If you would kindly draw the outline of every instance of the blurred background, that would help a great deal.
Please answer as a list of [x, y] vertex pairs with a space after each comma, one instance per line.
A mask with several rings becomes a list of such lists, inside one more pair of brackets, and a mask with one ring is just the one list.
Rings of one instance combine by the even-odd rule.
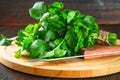
[[12, 37], [17, 35], [17, 31], [24, 28], [27, 24], [31, 23], [35, 23], [36, 21], [32, 19], [29, 15], [29, 11], [28, 13], [29, 8], [31, 8], [35, 2], [40, 1], [44, 1], [46, 5], [47, 5], [55, 1], [62, 1], [64, 4], [66, 9], [67, 8], [76, 10], [80, 10], [80, 12], [86, 15], [91, 15], [95, 17], [96, 19], [96, 21], [99, 25], [101, 30], [102, 29], [108, 31], [117, 33], [119, 35], [118, 38], [120, 38], [120, 0], [0, 0], [0, 34], [3, 34], [7, 36], [8, 37]]

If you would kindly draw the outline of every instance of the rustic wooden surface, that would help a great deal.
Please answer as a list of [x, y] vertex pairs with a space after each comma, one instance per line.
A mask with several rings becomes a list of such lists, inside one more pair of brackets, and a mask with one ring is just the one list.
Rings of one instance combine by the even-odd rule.
[[[92, 15], [96, 17], [98, 23], [101, 24], [120, 24], [120, 0], [89, 0], [91, 1], [87, 0], [73, 0], [75, 1], [71, 0], [58, 0], [56, 1], [60, 1], [64, 2], [65, 6], [65, 8], [73, 9], [78, 10], [82, 11], [80, 12], [87, 15]], [[10, 26], [23, 26], [29, 23], [33, 23], [37, 21], [35, 21], [29, 17], [28, 9], [31, 8], [36, 1], [40, 1], [38, 0], [10, 0], [12, 1], [8, 0], [0, 0], [0, 25], [3, 26], [3, 25]], [[46, 4], [49, 4], [57, 0], [43, 0], [41, 1], [45, 1]]]
[[[81, 11], [83, 13], [87, 15], [92, 15], [96, 17], [98, 25], [99, 24], [100, 24], [100, 28], [111, 32], [115, 32], [118, 34], [118, 38], [120, 38], [120, 0], [100, 0], [102, 1], [94, 0], [57, 0], [58, 1], [62, 1], [64, 2], [66, 6], [65, 7], [72, 9], [77, 9]], [[27, 24], [31, 23], [35, 23], [36, 21], [30, 18], [29, 15], [28, 10], [34, 3], [35, 2], [40, 0], [0, 0], [0, 34], [3, 34], [7, 36], [8, 37], [12, 37], [17, 35], [17, 31], [24, 28]], [[106, 76], [96, 77], [91, 78], [77, 79], [66, 79], [52, 78], [39, 76], [35, 76], [19, 72], [6, 67], [4, 65], [0, 64], [0, 79], [3, 80], [119, 80], [120, 78], [120, 73], [118, 73]], [[56, 0], [43, 0], [41, 1], [45, 1], [48, 4]]]

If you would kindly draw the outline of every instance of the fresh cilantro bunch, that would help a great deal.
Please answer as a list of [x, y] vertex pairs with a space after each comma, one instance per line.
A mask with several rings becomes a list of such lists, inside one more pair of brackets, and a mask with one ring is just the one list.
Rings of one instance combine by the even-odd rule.
[[95, 18], [92, 16], [86, 15], [88, 16], [81, 14], [81, 12], [80, 11], [67, 9], [64, 8], [64, 4], [61, 2], [55, 2], [47, 6], [43, 3], [45, 2], [36, 2], [33, 6], [33, 7], [29, 9], [30, 16], [34, 19], [38, 20], [38, 23], [34, 24], [30, 24], [24, 29], [19, 31], [18, 34], [17, 40], [17, 44], [22, 47], [16, 54], [17, 57], [21, 56], [21, 54], [23, 50], [27, 50], [30, 54], [29, 53], [29, 57], [34, 58], [55, 58], [69, 56], [77, 55], [81, 48], [84, 48], [95, 45], [95, 43], [98, 41], [94, 38], [98, 36], [98, 26], [95, 21]]

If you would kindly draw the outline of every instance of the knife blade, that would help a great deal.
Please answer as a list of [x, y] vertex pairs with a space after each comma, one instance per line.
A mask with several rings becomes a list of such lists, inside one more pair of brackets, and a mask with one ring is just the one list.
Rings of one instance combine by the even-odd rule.
[[117, 55], [119, 54], [120, 56], [120, 50], [116, 51], [112, 51], [108, 52], [99, 52], [92, 54], [84, 55], [80, 55], [67, 57], [58, 58], [50, 59], [44, 59], [38, 58], [36, 59], [26, 60], [26, 62], [36, 62], [49, 61], [54, 61], [67, 59], [78, 58], [88, 57], [93, 56], [106, 55], [112, 54]]
[[36, 62], [40, 61], [38, 62], [47, 61], [51, 61], [62, 60], [66, 59], [79, 58], [84, 56], [82, 55], [78, 55], [80, 56], [73, 56], [67, 57], [57, 58], [49, 59], [45, 59], [37, 58], [37, 59], [25, 60], [28, 62]]

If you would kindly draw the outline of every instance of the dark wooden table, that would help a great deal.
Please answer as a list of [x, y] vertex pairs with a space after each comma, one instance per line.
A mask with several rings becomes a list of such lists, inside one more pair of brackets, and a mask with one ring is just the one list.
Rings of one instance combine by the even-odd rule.
[[[97, 20], [96, 20], [100, 27], [100, 29], [106, 30], [107, 31], [114, 32], [118, 34], [118, 38], [120, 38], [120, 0], [58, 0], [56, 1], [60, 1], [64, 2], [66, 8], [74, 9], [79, 10], [83, 13], [87, 15], [91, 15], [95, 16]], [[12, 37], [16, 36], [18, 31], [21, 29], [25, 28], [26, 25], [30, 23], [35, 23], [36, 21], [30, 18], [29, 15], [28, 10], [34, 3], [35, 2], [40, 0], [0, 0], [0, 34], [3, 34], [8, 37]], [[48, 77], [36, 76], [28, 74], [27, 74], [13, 70], [5, 66], [0, 63], [0, 80], [120, 80], [120, 73], [117, 73], [109, 75], [98, 77], [89, 78], [79, 79], [66, 79], [52, 78]], [[52, 2], [56, 0], [42, 0], [47, 4], [51, 3]]]

